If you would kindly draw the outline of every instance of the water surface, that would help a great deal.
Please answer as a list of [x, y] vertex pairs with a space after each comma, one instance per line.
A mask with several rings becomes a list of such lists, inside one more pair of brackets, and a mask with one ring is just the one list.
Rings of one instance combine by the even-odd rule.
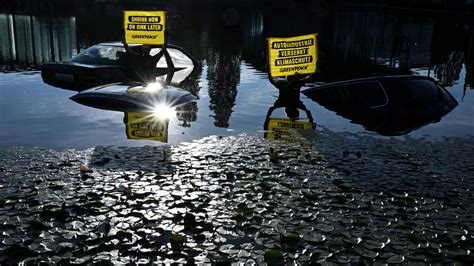
[[[290, 36], [314, 32], [319, 33], [319, 52], [318, 73], [308, 86], [353, 78], [392, 74], [416, 74], [434, 77], [459, 101], [459, 106], [437, 123], [413, 131], [410, 136], [437, 139], [444, 137], [465, 137], [474, 133], [474, 98], [472, 88], [474, 72], [473, 59], [473, 43], [474, 27], [462, 16], [455, 18], [429, 14], [420, 15], [413, 12], [375, 11], [331, 7], [323, 8], [307, 5], [297, 5], [293, 8], [263, 7], [202, 7], [196, 9], [168, 7], [170, 43], [181, 46], [194, 56], [201, 64], [181, 87], [199, 95], [193, 113], [170, 120], [168, 142], [175, 143], [197, 139], [209, 135], [232, 135], [242, 133], [263, 136], [263, 126], [267, 111], [277, 99], [278, 91], [268, 80], [265, 70], [265, 38], [271, 36]], [[6, 12], [0, 15], [0, 65], [4, 73], [0, 75], [0, 147], [33, 146], [48, 148], [84, 148], [96, 145], [160, 145], [160, 142], [128, 140], [125, 132], [124, 113], [94, 109], [74, 103], [68, 98], [76, 93], [44, 84], [38, 71], [45, 62], [68, 60], [72, 55], [96, 43], [120, 40], [121, 12], [124, 7], [96, 6], [90, 13], [79, 9], [46, 16], [32, 12], [19, 15]], [[302, 95], [302, 100], [313, 116], [318, 128], [326, 128], [335, 132], [349, 131], [376, 135], [322, 107]], [[92, 15], [100, 8], [105, 9], [104, 16]], [[273, 117], [286, 117], [281, 110], [276, 110]]]

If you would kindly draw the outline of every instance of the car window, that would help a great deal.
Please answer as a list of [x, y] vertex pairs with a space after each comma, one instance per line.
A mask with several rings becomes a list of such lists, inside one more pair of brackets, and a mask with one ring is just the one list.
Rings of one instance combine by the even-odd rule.
[[[171, 57], [173, 62], [174, 67], [176, 70], [173, 75], [171, 82], [173, 84], [179, 84], [190, 75], [194, 68], [194, 63], [192, 59], [184, 53], [178, 49], [172, 48], [166, 48]], [[157, 68], [166, 68], [167, 66], [165, 56], [160, 58], [157, 64]], [[150, 52], [151, 56], [158, 54], [161, 50], [161, 48], [153, 48]], [[167, 79], [167, 75], [157, 77], [157, 80], [165, 81]]]
[[388, 100], [384, 91], [379, 82], [359, 82], [357, 83], [347, 84], [337, 87], [337, 94], [341, 97], [346, 101], [359, 106], [365, 106], [371, 108], [382, 106], [386, 104]]
[[76, 56], [71, 60], [73, 62], [86, 64], [103, 65], [112, 65], [117, 64], [120, 59], [124, 56], [126, 51], [124, 47], [111, 46], [105, 45], [97, 45], [87, 49]]
[[435, 83], [429, 80], [421, 79], [410, 79], [400, 81], [401, 86], [406, 92], [405, 98], [406, 97], [411, 100], [426, 100], [430, 101], [438, 99], [438, 89]]
[[[173, 61], [174, 66], [177, 67], [184, 68], [193, 67], [194, 64], [192, 60], [185, 54], [177, 49], [171, 48], [167, 48], [168, 52], [170, 55]], [[166, 67], [166, 60], [164, 56], [161, 58], [157, 64], [157, 67]], [[161, 50], [161, 48], [154, 48], [150, 50], [150, 55], [154, 55], [158, 54]]]

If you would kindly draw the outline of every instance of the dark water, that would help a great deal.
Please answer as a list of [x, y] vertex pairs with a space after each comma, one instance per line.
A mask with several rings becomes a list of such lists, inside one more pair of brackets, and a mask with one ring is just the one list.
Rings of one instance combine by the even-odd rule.
[[[159, 142], [127, 140], [123, 119], [125, 113], [99, 110], [77, 104], [68, 99], [74, 92], [51, 87], [43, 83], [39, 71], [43, 63], [68, 59], [74, 54], [96, 43], [121, 40], [122, 9], [167, 9], [169, 42], [181, 46], [202, 63], [181, 86], [201, 97], [192, 108], [194, 112], [171, 119], [169, 124], [168, 143], [177, 143], [196, 139], [210, 135], [232, 135], [242, 133], [264, 136], [263, 127], [267, 111], [277, 99], [278, 91], [268, 80], [265, 70], [265, 38], [271, 36], [291, 36], [315, 32], [319, 34], [319, 52], [318, 73], [307, 86], [361, 77], [391, 74], [416, 74], [433, 77], [453, 95], [460, 105], [438, 122], [414, 131], [409, 135], [416, 137], [427, 136], [434, 139], [444, 137], [465, 137], [474, 133], [474, 98], [472, 88], [474, 81], [474, 26], [468, 16], [436, 14], [406, 10], [377, 10], [357, 8], [324, 7], [313, 4], [293, 4], [290, 8], [266, 6], [205, 7], [137, 5], [133, 6], [98, 4], [94, 6], [77, 6], [73, 8], [45, 7], [4, 11], [0, 15], [0, 66], [4, 73], [0, 75], [0, 147], [23, 146], [36, 146], [50, 148], [83, 148], [95, 145], [130, 145], [159, 144]], [[366, 132], [362, 126], [351, 122], [301, 95], [302, 100], [313, 116], [318, 128], [326, 128], [332, 131]], [[279, 109], [273, 113], [273, 117], [285, 117]]]

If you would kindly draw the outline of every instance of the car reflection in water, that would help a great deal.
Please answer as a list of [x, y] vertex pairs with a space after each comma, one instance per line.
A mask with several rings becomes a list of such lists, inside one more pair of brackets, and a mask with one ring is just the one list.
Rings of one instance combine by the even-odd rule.
[[159, 82], [156, 83], [146, 84], [135, 83], [137, 84], [113, 84], [100, 87], [94, 88], [80, 92], [69, 98], [78, 103], [94, 108], [107, 110], [127, 112], [153, 112], [157, 106], [163, 105], [172, 108], [188, 103], [197, 99], [197, 96], [185, 90], [170, 86], [166, 86]]
[[[183, 126], [189, 126], [189, 122], [195, 120], [196, 115], [190, 114], [186, 111], [197, 111], [195, 101], [198, 97], [185, 90], [175, 87], [184, 81], [193, 72], [196, 61], [186, 52], [177, 46], [168, 46], [166, 51], [170, 56], [172, 62], [168, 66], [164, 55], [158, 62], [156, 66], [156, 82], [147, 84], [130, 80], [127, 65], [127, 57], [122, 43], [103, 43], [89, 48], [73, 58], [69, 62], [45, 64], [42, 70], [43, 81], [48, 84], [65, 89], [80, 91], [70, 99], [80, 104], [99, 109], [125, 112], [124, 122], [126, 126], [127, 139], [143, 139], [167, 142], [168, 138], [168, 126], [169, 120], [177, 116], [178, 110], [178, 120], [183, 121]], [[152, 56], [160, 52], [161, 48], [154, 47], [150, 52]], [[130, 45], [130, 49], [140, 49], [140, 45]]]
[[[127, 66], [127, 60], [126, 51], [122, 43], [117, 42], [111, 43], [103, 43], [90, 47], [66, 62], [57, 62], [44, 64], [41, 73], [44, 82], [49, 85], [69, 90], [80, 91], [97, 86], [119, 82], [128, 82], [133, 81], [130, 77], [130, 72]], [[166, 83], [176, 86], [185, 80], [193, 70], [197, 63], [190, 54], [179, 47], [171, 45], [167, 45], [167, 50], [173, 62], [173, 66], [167, 66], [164, 55], [159, 61], [156, 67], [157, 81], [170, 81]], [[150, 51], [150, 55], [155, 55], [162, 50], [156, 47]], [[134, 50], [140, 49], [140, 45], [130, 44], [130, 48]]]
[[417, 76], [383, 76], [377, 77], [351, 80], [332, 83], [319, 86], [304, 90], [302, 93], [326, 108], [335, 112], [339, 115], [350, 120], [354, 123], [363, 125], [368, 130], [387, 136], [394, 136], [407, 134], [414, 130], [432, 123], [440, 122], [441, 118], [453, 110], [458, 104], [451, 94], [433, 79], [429, 77]]
[[100, 109], [124, 112], [124, 121], [127, 139], [138, 140], [153, 140], [168, 143], [168, 129], [169, 121], [176, 117], [183, 122], [183, 126], [189, 126], [189, 123], [196, 120], [196, 101], [197, 97], [187, 91], [177, 88], [169, 86], [165, 86], [160, 83], [147, 84], [149, 85], [137, 84], [134, 87], [126, 84], [116, 84], [90, 89], [79, 93], [71, 97], [72, 100], [84, 105]]

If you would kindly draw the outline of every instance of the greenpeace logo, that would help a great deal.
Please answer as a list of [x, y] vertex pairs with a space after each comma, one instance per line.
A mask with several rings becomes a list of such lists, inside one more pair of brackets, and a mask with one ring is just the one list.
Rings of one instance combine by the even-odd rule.
[[132, 35], [131, 37], [134, 39], [156, 39], [157, 37], [158, 36], [148, 35]]

